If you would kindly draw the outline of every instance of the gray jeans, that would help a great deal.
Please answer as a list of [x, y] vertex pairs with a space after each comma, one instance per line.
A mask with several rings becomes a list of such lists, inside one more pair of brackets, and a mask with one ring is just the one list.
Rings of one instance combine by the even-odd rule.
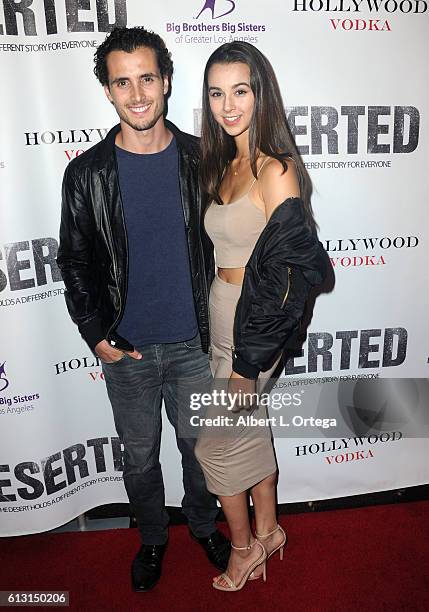
[[167, 344], [158, 344], [135, 347], [144, 355], [140, 361], [126, 355], [114, 364], [102, 364], [109, 398], [112, 405], [117, 432], [124, 446], [124, 481], [127, 493], [145, 544], [164, 544], [167, 539], [168, 514], [165, 509], [165, 496], [163, 479], [159, 457], [161, 434], [161, 407], [163, 399], [168, 418], [175, 430], [177, 445], [182, 457], [184, 496], [182, 502], [182, 509], [195, 536], [206, 537], [214, 531], [218, 508], [215, 496], [208, 492], [203, 474], [194, 454], [195, 438], [181, 438], [178, 432], [178, 421], [190, 417], [189, 402], [184, 401], [188, 389], [211, 382], [211, 375], [207, 355], [202, 352], [200, 337], [198, 335], [190, 341]]

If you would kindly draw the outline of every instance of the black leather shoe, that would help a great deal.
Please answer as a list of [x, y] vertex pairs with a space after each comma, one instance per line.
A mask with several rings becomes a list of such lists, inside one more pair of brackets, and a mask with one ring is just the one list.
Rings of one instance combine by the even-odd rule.
[[227, 567], [231, 550], [231, 545], [229, 540], [225, 537], [223, 533], [217, 530], [207, 537], [196, 537], [191, 533], [192, 537], [194, 537], [204, 549], [209, 560], [216, 568], [222, 571], [225, 571]]
[[162, 570], [162, 561], [166, 548], [166, 544], [162, 545], [142, 545], [132, 563], [131, 572], [132, 587], [134, 591], [141, 592], [148, 591], [154, 587], [160, 579]]

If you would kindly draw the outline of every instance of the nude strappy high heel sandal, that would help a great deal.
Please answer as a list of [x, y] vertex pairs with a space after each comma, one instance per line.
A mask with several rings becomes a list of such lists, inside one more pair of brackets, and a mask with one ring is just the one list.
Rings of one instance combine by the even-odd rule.
[[[275, 529], [267, 534], [262, 534], [254, 533], [258, 539], [263, 539], [268, 537], [279, 531], [283, 534], [283, 542], [279, 545], [267, 555], [267, 561], [275, 552], [280, 551], [280, 560], [283, 560], [283, 550], [287, 543], [287, 536], [285, 532], [281, 526], [277, 525]], [[261, 575], [255, 576], [253, 571], [248, 578], [249, 582], [250, 581], [259, 579]]]
[[260, 540], [268, 537], [279, 531], [283, 534], [283, 542], [274, 549], [268, 554], [267, 559], [269, 559], [275, 552], [280, 551], [280, 560], [283, 560], [283, 550], [287, 543], [287, 536], [285, 532], [281, 526], [277, 524], [276, 528], [267, 534], [261, 534], [255, 533], [256, 537]]
[[225, 571], [219, 578], [223, 578], [228, 585], [228, 587], [220, 585], [214, 581], [213, 586], [214, 588], [222, 591], [237, 591], [242, 589], [251, 574], [259, 565], [263, 565], [263, 572], [262, 574], [264, 583], [266, 580], [266, 565], [267, 553], [262, 543], [255, 539], [253, 543], [245, 547], [236, 547], [231, 543], [232, 548], [239, 551], [250, 550], [256, 543], [262, 549], [260, 557], [251, 563], [240, 581], [236, 585]]

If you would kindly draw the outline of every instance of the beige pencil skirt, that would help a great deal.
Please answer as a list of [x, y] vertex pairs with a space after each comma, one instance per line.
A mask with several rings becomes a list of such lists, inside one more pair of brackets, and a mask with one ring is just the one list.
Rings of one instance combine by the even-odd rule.
[[[242, 409], [238, 412], [231, 413], [226, 406], [217, 406], [208, 406], [206, 418], [226, 417], [233, 420], [233, 426], [202, 427], [195, 449], [195, 453], [204, 473], [208, 490], [219, 496], [231, 496], [249, 489], [277, 470], [270, 426], [256, 426], [240, 423], [239, 415], [242, 421], [250, 422], [252, 416], [258, 419], [266, 419], [268, 415], [265, 407], [259, 406], [251, 410]], [[234, 317], [237, 303], [241, 293], [241, 286], [228, 283], [216, 276], [211, 287], [209, 304], [210, 310], [212, 353], [211, 365], [215, 387], [225, 388], [232, 371], [232, 354]], [[278, 364], [278, 361], [271, 370], [261, 373], [258, 379], [258, 392], [260, 393]]]

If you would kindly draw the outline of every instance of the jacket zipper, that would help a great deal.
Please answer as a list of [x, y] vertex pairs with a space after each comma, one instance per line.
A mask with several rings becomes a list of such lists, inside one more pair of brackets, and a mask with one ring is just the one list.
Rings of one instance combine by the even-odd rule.
[[[209, 302], [207, 284], [205, 273], [205, 260], [203, 246], [202, 244], [200, 228], [197, 228], [202, 261], [203, 266], [202, 273], [204, 286], [204, 290], [207, 309], [208, 337], [209, 341], [208, 352], [208, 356], [209, 360], [212, 360], [212, 348], [210, 342], [211, 335], [210, 330], [211, 326], [210, 321]], [[182, 182], [183, 178], [180, 173], [182, 162], [180, 158], [180, 151], [179, 153], [179, 183], [181, 204], [186, 230], [188, 229], [188, 225], [186, 222], [186, 215], [185, 213], [182, 195]], [[201, 196], [198, 206], [199, 210], [198, 220], [200, 224], [202, 220], [202, 203]], [[188, 238], [188, 231], [186, 231], [188, 247], [189, 257], [190, 257]], [[190, 224], [191, 212], [189, 209], [189, 222]]]
[[[106, 336], [107, 339], [121, 317], [122, 311], [122, 298], [119, 286], [119, 280], [117, 264], [117, 257], [116, 253], [112, 253], [112, 261], [114, 272], [115, 279], [117, 287], [117, 291], [119, 300], [119, 307], [118, 314], [116, 318], [108, 330]], [[112, 238], [113, 238], [113, 235], [110, 223], [110, 219], [107, 213], [106, 206], [106, 192], [104, 183], [104, 179], [100, 176], [100, 181], [102, 186], [104, 198], [103, 202], [103, 206], [105, 210], [106, 218], [109, 223], [109, 227]], [[125, 229], [125, 221], [123, 217], [123, 210], [122, 213], [122, 218]]]
[[283, 299], [281, 306], [281, 308], [283, 308], [287, 300], [289, 294], [291, 283], [291, 269], [288, 265], [287, 269], [288, 271], [288, 287]]

